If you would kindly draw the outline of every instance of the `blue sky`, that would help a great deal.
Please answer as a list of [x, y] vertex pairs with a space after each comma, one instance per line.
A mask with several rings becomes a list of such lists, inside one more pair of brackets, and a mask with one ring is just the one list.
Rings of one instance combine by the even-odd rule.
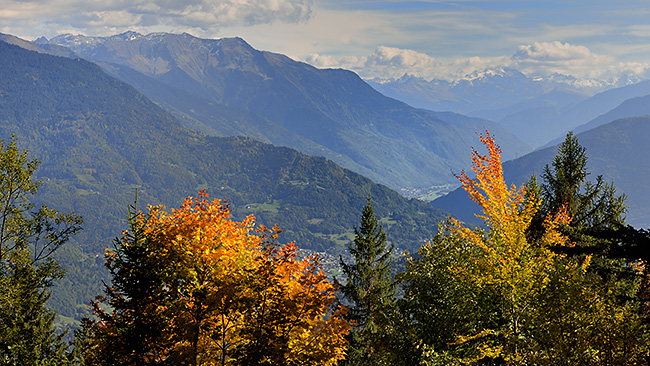
[[105, 36], [129, 30], [141, 32], [188, 32], [199, 37], [212, 38], [240, 36], [257, 48], [285, 54], [321, 67], [341, 67], [354, 70], [364, 77], [390, 78], [409, 73], [427, 78], [456, 79], [473, 71], [493, 67], [511, 67], [530, 75], [539, 75], [557, 72], [585, 79], [614, 79], [623, 76], [646, 78], [650, 76], [650, 4], [647, 0], [475, 1], [263, 0], [0, 0], [0, 31], [28, 39], [67, 33]]

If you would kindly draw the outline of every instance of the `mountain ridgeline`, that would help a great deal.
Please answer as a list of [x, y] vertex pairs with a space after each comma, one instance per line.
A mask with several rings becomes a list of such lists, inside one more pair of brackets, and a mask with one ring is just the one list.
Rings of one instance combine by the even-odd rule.
[[468, 164], [470, 146], [479, 146], [476, 131], [487, 129], [494, 133], [511, 157], [530, 151], [528, 146], [515, 138], [499, 125], [486, 120], [458, 115], [444, 115], [411, 107], [399, 101], [383, 96], [350, 71], [334, 69], [321, 70], [279, 54], [255, 50], [242, 39], [236, 38], [214, 40], [197, 38], [187, 34], [158, 33], [147, 35], [128, 32], [111, 37], [59, 36], [48, 41], [40, 39], [39, 44], [57, 44], [68, 47], [83, 57], [98, 63], [108, 72], [130, 84], [175, 115], [188, 127], [215, 135], [227, 136], [240, 134], [278, 145], [288, 146], [310, 154], [323, 156], [394, 189], [427, 187], [456, 183], [450, 170], [459, 170]]
[[0, 42], [0, 137], [7, 139], [13, 134], [17, 137], [20, 147], [29, 149], [32, 157], [43, 161], [36, 174], [44, 183], [36, 199], [56, 209], [75, 212], [84, 217], [84, 231], [59, 254], [69, 274], [58, 287], [53, 304], [64, 316], [79, 317], [85, 310], [85, 304], [99, 292], [105, 273], [100, 271], [104, 249], [125, 228], [127, 208], [138, 196], [138, 207], [143, 210], [147, 204], [162, 204], [177, 208], [184, 198], [205, 189], [212, 197], [228, 200], [237, 219], [254, 212], [258, 222], [267, 226], [278, 224], [283, 230], [280, 241], [295, 241], [301, 247], [333, 253], [342, 250], [353, 235], [353, 229], [369, 195], [390, 239], [397, 247], [414, 250], [435, 234], [438, 221], [446, 215], [424, 202], [406, 199], [394, 191], [320, 157], [308, 156], [286, 147], [276, 147], [243, 137], [209, 137], [183, 127], [174, 117], [128, 85], [109, 76], [98, 66], [85, 60], [51, 56]]
[[[581, 80], [565, 75], [527, 76], [514, 69], [495, 68], [472, 73], [459, 80], [452, 82], [441, 80], [427, 80], [413, 76], [406, 75], [396, 80], [370, 81], [371, 85], [384, 94], [406, 102], [414, 106], [435, 110], [447, 110], [496, 121], [521, 140], [535, 147], [556, 145], [562, 141], [566, 132], [573, 129], [576, 133], [587, 130], [579, 126], [615, 108], [626, 100], [650, 94], [650, 81], [644, 81], [634, 78], [623, 78], [613, 82]], [[637, 116], [646, 114], [630, 114], [631, 111], [601, 121], [599, 125], [620, 118]], [[596, 127], [591, 123], [590, 128]]]
[[[650, 140], [650, 116], [621, 119], [599, 126], [576, 135], [580, 144], [585, 147], [588, 158], [587, 167], [590, 175], [586, 178], [594, 183], [598, 175], [602, 175], [604, 182], [613, 183], [619, 194], [624, 193], [627, 197], [626, 205], [628, 206], [627, 223], [637, 227], [650, 228], [650, 198], [647, 193], [650, 189], [649, 177], [650, 163], [647, 158], [650, 154], [650, 145], [646, 142]], [[551, 146], [531, 153], [514, 160], [506, 161], [503, 165], [505, 179], [510, 183], [519, 185], [528, 182], [533, 173], [540, 179], [545, 165], [551, 164], [559, 146]], [[461, 188], [443, 197], [438, 198], [433, 202], [434, 206], [447, 210], [464, 221], [476, 222], [474, 215], [479, 209]], [[634, 102], [641, 101], [648, 98], [640, 98]]]

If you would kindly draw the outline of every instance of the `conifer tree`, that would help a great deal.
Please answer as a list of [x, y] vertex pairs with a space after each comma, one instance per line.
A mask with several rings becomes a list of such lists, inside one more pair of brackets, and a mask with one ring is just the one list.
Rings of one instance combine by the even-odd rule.
[[349, 244], [349, 250], [353, 261], [348, 264], [340, 257], [340, 263], [348, 282], [341, 286], [341, 291], [345, 297], [352, 305], [348, 315], [351, 322], [356, 325], [350, 335], [351, 339], [346, 361], [346, 365], [380, 365], [381, 351], [385, 330], [386, 312], [393, 305], [396, 291], [396, 284], [391, 275], [392, 253], [394, 245], [387, 245], [385, 232], [375, 216], [370, 197], [362, 213], [360, 228], [355, 228], [355, 240]]
[[124, 232], [122, 237], [114, 240], [114, 251], [107, 254], [106, 266], [113, 276], [111, 286], [105, 285], [106, 296], [97, 298], [115, 310], [111, 312], [104, 310], [99, 303], [93, 303], [94, 313], [99, 318], [101, 326], [95, 326], [92, 336], [100, 347], [86, 354], [86, 358], [95, 360], [96, 364], [109, 365], [149, 365], [162, 364], [170, 345], [168, 331], [169, 325], [164, 311], [169, 305], [164, 273], [166, 269], [157, 259], [157, 253], [148, 245], [145, 230], [147, 219], [137, 208], [137, 195], [136, 205], [129, 207], [129, 230]]
[[534, 238], [540, 231], [544, 217], [557, 214], [563, 208], [573, 218], [565, 229], [571, 240], [578, 244], [578, 249], [594, 245], [594, 240], [587, 235], [590, 231], [617, 227], [625, 224], [625, 195], [616, 195], [616, 190], [613, 184], [604, 183], [602, 176], [597, 177], [595, 183], [588, 181], [587, 156], [585, 148], [579, 144], [578, 139], [569, 131], [564, 142], [558, 147], [558, 151], [550, 167], [546, 164], [542, 176], [543, 182], [538, 191], [542, 200], [542, 204], [529, 231]]
[[[538, 190], [532, 181], [531, 187], [537, 191], [542, 203], [528, 231], [533, 240], [538, 239], [544, 217], [555, 215], [564, 209], [573, 219], [561, 229], [575, 245], [557, 247], [552, 250], [576, 256], [592, 255], [590, 271], [596, 273], [605, 281], [601, 286], [621, 288], [620, 282], [630, 282], [629, 287], [633, 287], [634, 270], [628, 263], [639, 258], [623, 258], [619, 254], [621, 248], [626, 248], [627, 244], [620, 240], [618, 231], [625, 227], [625, 195], [617, 195], [613, 184], [604, 182], [602, 176], [597, 176], [595, 182], [588, 181], [587, 156], [586, 149], [579, 144], [578, 138], [569, 132], [560, 146], [551, 166], [546, 165], [542, 176], [543, 182]], [[629, 298], [630, 294], [619, 293], [618, 299]]]

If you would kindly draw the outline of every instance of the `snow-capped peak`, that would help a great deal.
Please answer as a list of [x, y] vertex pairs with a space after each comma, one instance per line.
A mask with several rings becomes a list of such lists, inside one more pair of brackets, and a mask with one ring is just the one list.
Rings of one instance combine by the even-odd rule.
[[487, 69], [481, 70], [477, 70], [471, 73], [460, 79], [461, 80], [466, 80], [470, 81], [479, 80], [493, 79], [499, 77], [499, 78], [510, 77], [525, 78], [525, 76], [520, 72], [516, 70], [507, 68], [499, 67]]
[[127, 41], [132, 41], [139, 38], [143, 37], [143, 35], [137, 32], [132, 31], [129, 31], [109, 37], [107, 38], [111, 39], [115, 39]]

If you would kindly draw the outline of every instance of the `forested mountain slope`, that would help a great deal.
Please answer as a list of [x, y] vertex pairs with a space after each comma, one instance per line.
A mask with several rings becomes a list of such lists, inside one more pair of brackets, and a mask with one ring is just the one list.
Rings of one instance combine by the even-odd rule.
[[[650, 154], [650, 116], [616, 120], [576, 135], [579, 143], [586, 148], [588, 170], [591, 174], [587, 179], [593, 182], [598, 175], [602, 175], [605, 182], [613, 182], [618, 192], [627, 194], [627, 222], [635, 227], [646, 228], [650, 227], [650, 197], [648, 193], [650, 189], [650, 162], [647, 158]], [[504, 173], [507, 181], [518, 185], [528, 181], [533, 174], [540, 177], [546, 164], [550, 165], [558, 147], [552, 146], [503, 163]], [[447, 210], [464, 220], [472, 221], [477, 206], [468, 199], [464, 191], [459, 189], [434, 201], [434, 206]]]
[[125, 227], [127, 207], [134, 202], [137, 188], [140, 209], [149, 204], [162, 204], [177, 208], [184, 198], [204, 189], [214, 197], [228, 200], [237, 218], [254, 212], [260, 223], [270, 226], [276, 223], [284, 230], [280, 241], [296, 240], [298, 246], [331, 252], [342, 248], [348, 241], [368, 196], [372, 196], [376, 212], [384, 223], [390, 239], [400, 248], [415, 249], [437, 231], [436, 223], [445, 215], [424, 202], [407, 200], [397, 193], [349, 170], [344, 169], [323, 158], [308, 156], [287, 148], [276, 147], [247, 138], [223, 138], [209, 137], [185, 128], [172, 116], [128, 85], [109, 76], [96, 65], [84, 60], [50, 56], [0, 42], [0, 137], [6, 139], [15, 134], [21, 147], [31, 150], [31, 156], [43, 162], [36, 176], [44, 181], [36, 200], [63, 211], [73, 210], [84, 218], [84, 231], [61, 252], [61, 260], [69, 271], [65, 281], [58, 286], [54, 303], [63, 315], [77, 316], [85, 311], [85, 303], [99, 293], [104, 250]]
[[[423, 188], [454, 182], [449, 169], [459, 169], [469, 162], [468, 149], [479, 144], [475, 132], [488, 127], [513, 156], [529, 151], [529, 147], [515, 138], [497, 124], [483, 119], [458, 116], [452, 121], [428, 111], [416, 109], [396, 100], [383, 96], [350, 71], [329, 69], [321, 70], [279, 54], [255, 50], [241, 38], [219, 39], [200, 39], [187, 34], [172, 34], [160, 33], [145, 35], [129, 32], [111, 37], [92, 37], [65, 35], [53, 38], [49, 42], [66, 46], [86, 58], [100, 63], [110, 72], [135, 86], [153, 100], [172, 111], [191, 127], [205, 125], [204, 131], [225, 135], [240, 133], [255, 137], [262, 133], [271, 143], [292, 147], [311, 154], [321, 155], [393, 188]], [[181, 99], [167, 98], [147, 85], [142, 77], [110, 64], [126, 66], [146, 76], [206, 101], [199, 108], [189, 107]], [[226, 108], [240, 112], [236, 127], [214, 124], [207, 108]], [[260, 131], [259, 126], [278, 126], [269, 131]]]

